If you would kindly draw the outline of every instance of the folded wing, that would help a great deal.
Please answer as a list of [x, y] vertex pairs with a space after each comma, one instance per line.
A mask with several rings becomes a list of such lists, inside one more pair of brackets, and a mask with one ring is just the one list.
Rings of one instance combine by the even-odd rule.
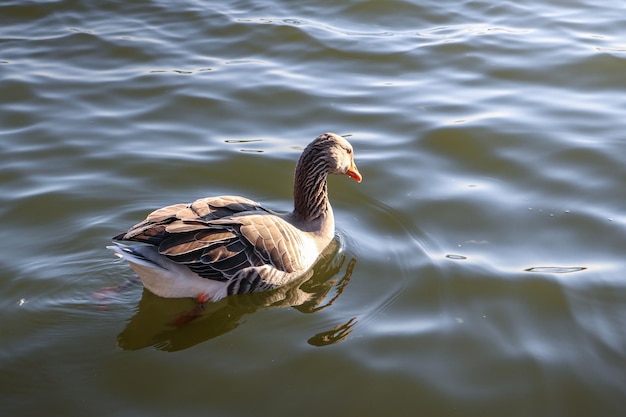
[[154, 211], [142, 222], [132, 227], [129, 232], [115, 237], [119, 240], [130, 240], [148, 243], [156, 246], [161, 254], [173, 261], [187, 266], [201, 277], [221, 281], [228, 281], [237, 273], [239, 278], [247, 274], [263, 281], [269, 285], [281, 275], [301, 272], [305, 267], [302, 255], [298, 249], [302, 242], [297, 229], [274, 213], [270, 212], [251, 200], [240, 197], [221, 197], [200, 199], [190, 204], [177, 204]]

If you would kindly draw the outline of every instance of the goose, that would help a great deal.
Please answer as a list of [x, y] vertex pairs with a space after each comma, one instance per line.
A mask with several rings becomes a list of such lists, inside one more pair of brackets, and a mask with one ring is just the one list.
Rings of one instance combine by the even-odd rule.
[[346, 175], [360, 184], [362, 177], [354, 162], [353, 148], [345, 138], [333, 133], [324, 133], [315, 138], [303, 151], [295, 169], [293, 194], [294, 202], [293, 211], [283, 215], [247, 198], [238, 196], [221, 196], [202, 198], [188, 204], [177, 204], [158, 209], [149, 214], [146, 219], [113, 238], [113, 245], [107, 247], [119, 257], [127, 261], [149, 291], [161, 297], [172, 298], [192, 297], [202, 302], [219, 300], [227, 296], [265, 291], [280, 287], [300, 277], [310, 270], [335, 235], [335, 222], [327, 191], [327, 174]]

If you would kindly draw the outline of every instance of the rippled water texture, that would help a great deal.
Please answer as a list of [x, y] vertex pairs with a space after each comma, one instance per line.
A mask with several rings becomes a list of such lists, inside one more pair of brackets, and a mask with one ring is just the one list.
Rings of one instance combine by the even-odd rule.
[[[618, 2], [352, 1], [335, 2], [69, 1], [7, 1], [0, 3], [0, 204], [2, 252], [0, 268], [0, 415], [84, 415], [355, 416], [621, 416], [626, 402], [626, 193], [626, 4]], [[309, 277], [275, 293], [233, 298], [199, 308], [190, 300], [164, 300], [143, 290], [128, 267], [105, 249], [110, 239], [161, 206], [219, 194], [241, 194], [279, 210], [291, 209], [292, 172], [302, 147], [325, 130], [349, 136], [364, 182], [332, 177], [329, 188], [339, 230], [336, 241]]]

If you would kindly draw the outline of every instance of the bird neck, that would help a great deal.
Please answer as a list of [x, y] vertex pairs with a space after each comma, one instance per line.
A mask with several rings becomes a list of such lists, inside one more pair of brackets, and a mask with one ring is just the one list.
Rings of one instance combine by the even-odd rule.
[[326, 163], [322, 161], [309, 159], [303, 154], [296, 168], [294, 182], [294, 208], [293, 215], [298, 219], [302, 221], [311, 221], [320, 218], [328, 213], [329, 209], [329, 205], [327, 191], [327, 179], [328, 167]]

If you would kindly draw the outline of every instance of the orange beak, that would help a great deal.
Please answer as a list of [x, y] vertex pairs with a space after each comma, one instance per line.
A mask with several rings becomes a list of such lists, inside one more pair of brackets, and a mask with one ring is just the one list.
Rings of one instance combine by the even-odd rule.
[[345, 174], [354, 180], [360, 183], [362, 181], [362, 177], [355, 164], [353, 160], [350, 167]]

